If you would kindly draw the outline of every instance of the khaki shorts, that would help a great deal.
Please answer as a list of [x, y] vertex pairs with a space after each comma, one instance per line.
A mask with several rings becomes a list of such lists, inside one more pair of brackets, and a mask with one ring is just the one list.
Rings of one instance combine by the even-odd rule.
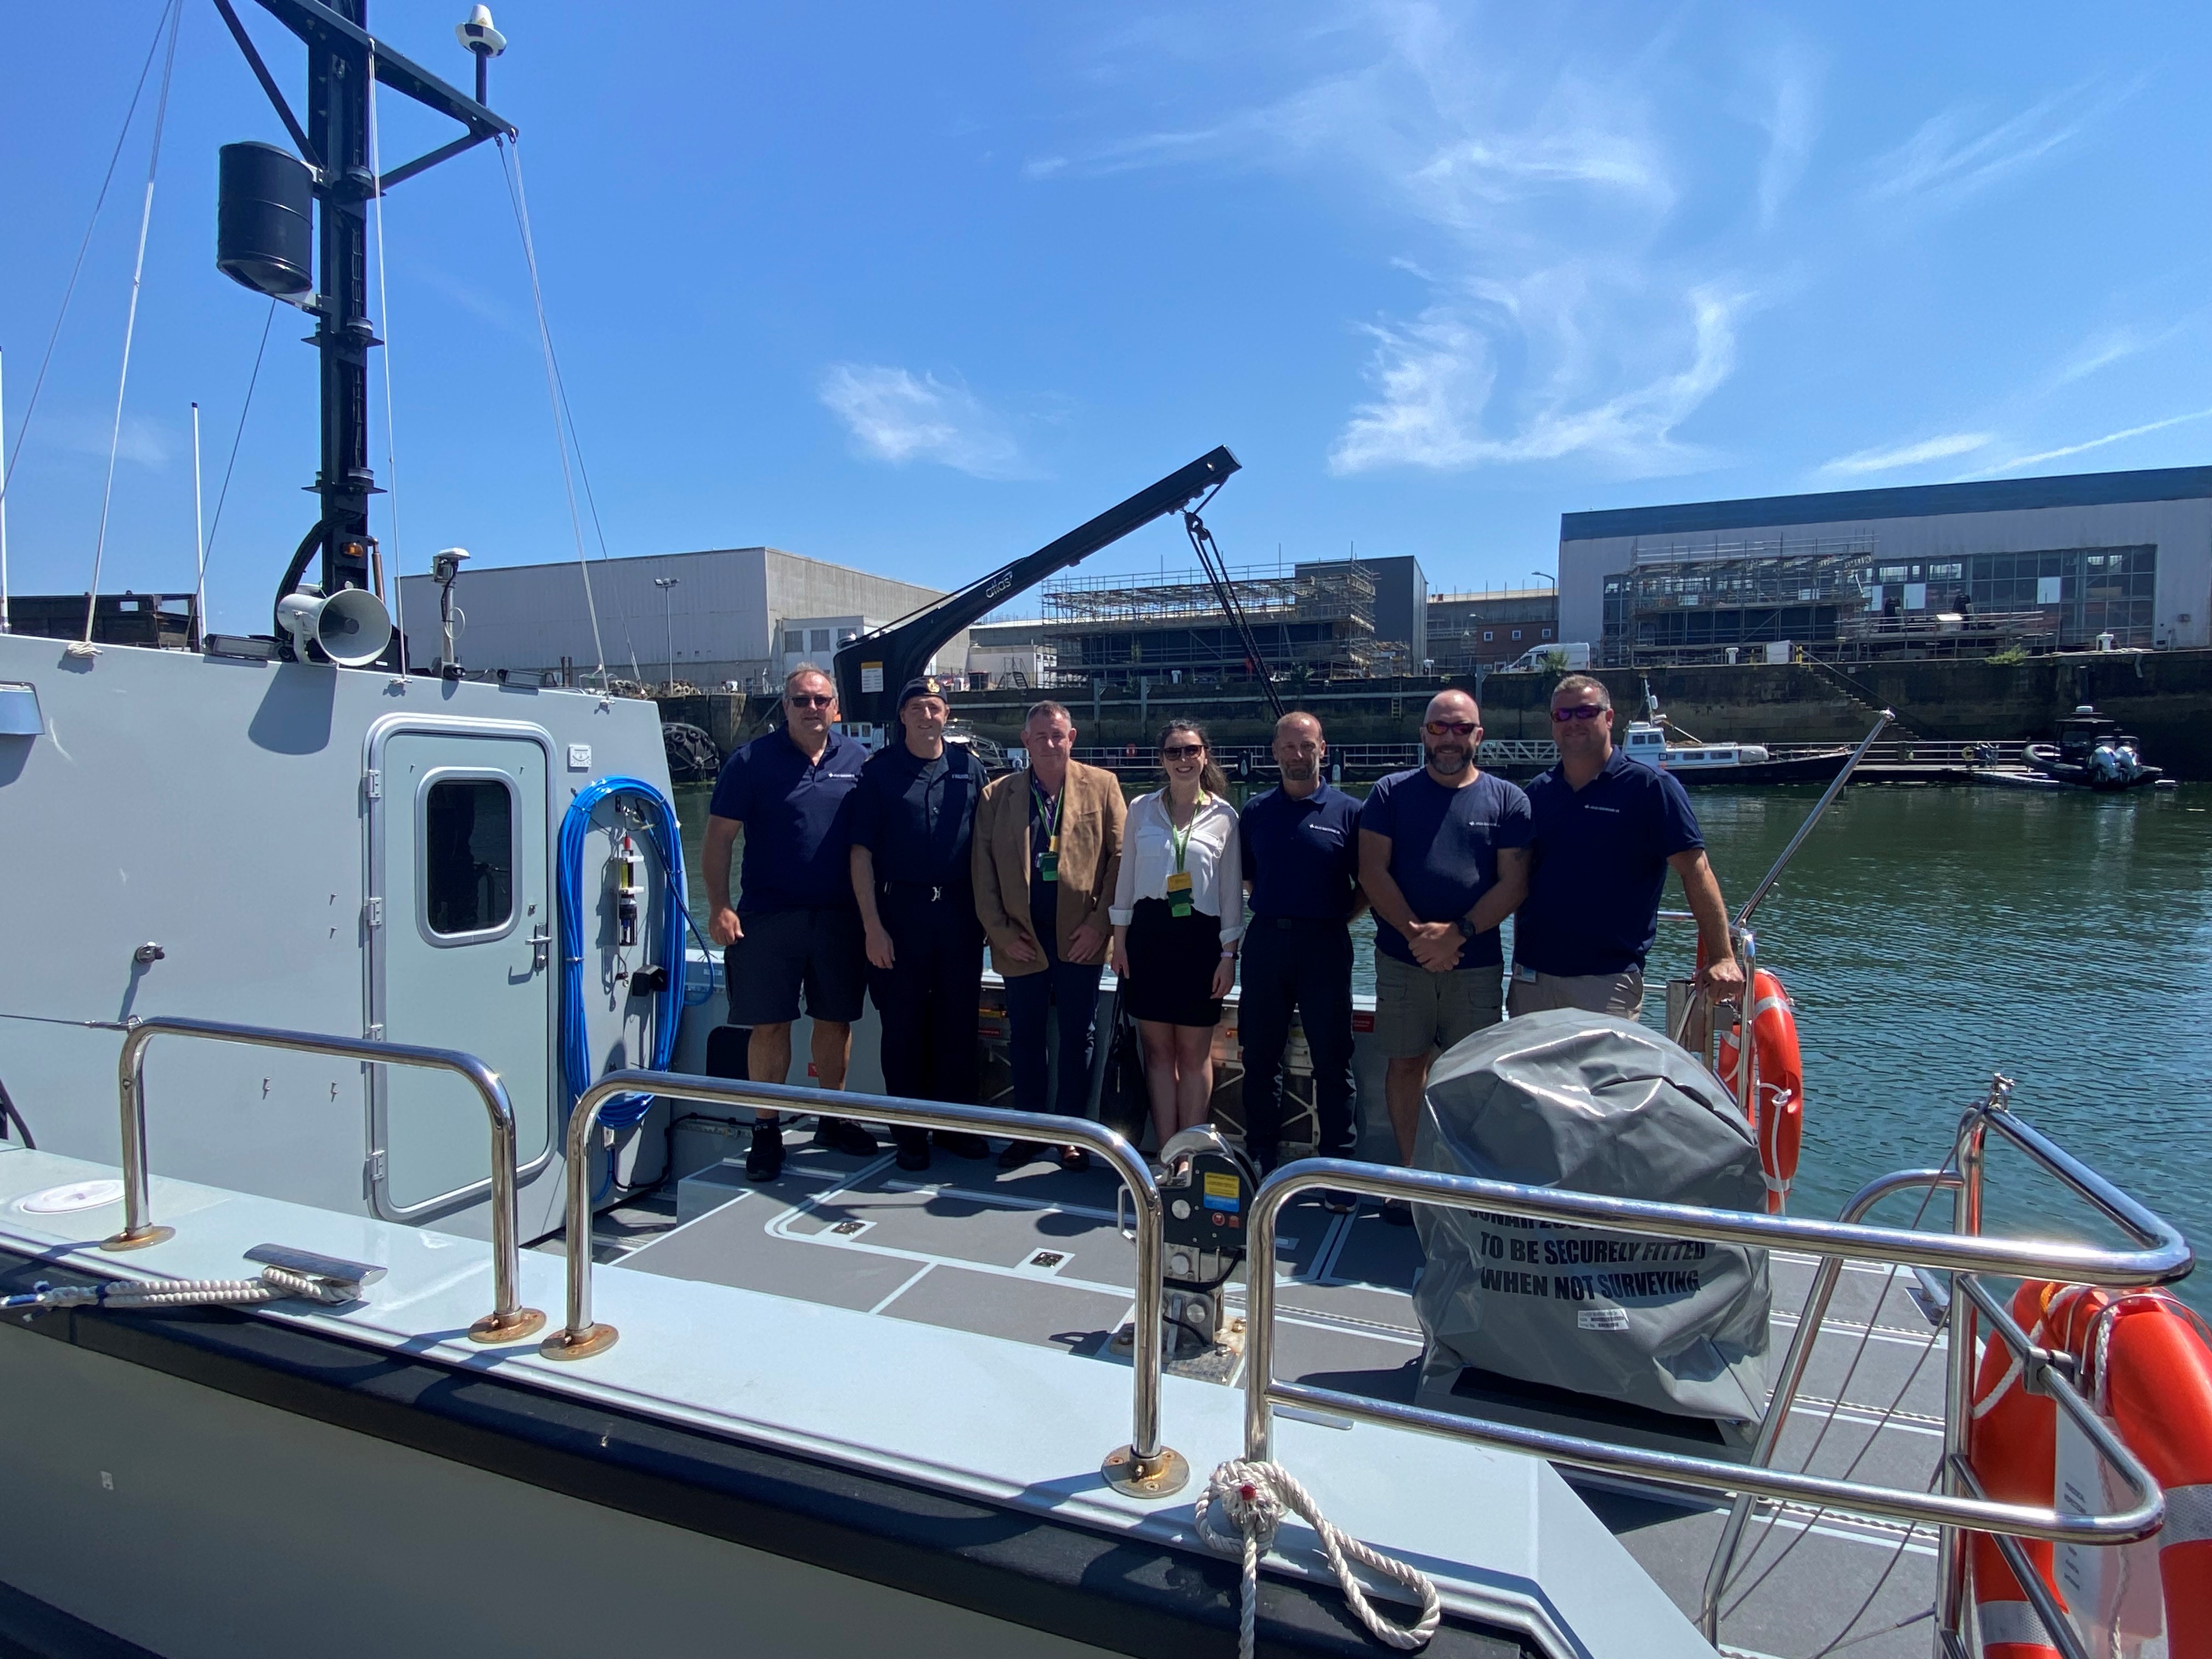
[[1437, 974], [1378, 952], [1375, 958], [1376, 985], [1376, 1036], [1385, 1057], [1393, 1060], [1425, 1057], [1438, 1048], [1448, 1049], [1478, 1030], [1498, 1024], [1503, 1014], [1499, 968], [1458, 969]]
[[1510, 1012], [1516, 1017], [1547, 1011], [1570, 1008], [1613, 1015], [1632, 1020], [1639, 1018], [1644, 993], [1644, 978], [1640, 970], [1632, 969], [1619, 974], [1562, 977], [1516, 967], [1512, 971], [1507, 1005]]

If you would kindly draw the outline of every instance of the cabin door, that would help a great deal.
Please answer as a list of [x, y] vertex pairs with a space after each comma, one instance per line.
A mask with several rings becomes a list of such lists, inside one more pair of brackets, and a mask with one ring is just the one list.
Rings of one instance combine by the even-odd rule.
[[[537, 735], [401, 729], [384, 735], [373, 750], [371, 857], [382, 918], [374, 922], [372, 1021], [387, 1041], [459, 1049], [483, 1060], [505, 1082], [517, 1119], [517, 1164], [526, 1170], [549, 1149], [554, 920], [549, 884], [548, 743]], [[489, 1182], [490, 1127], [478, 1095], [455, 1075], [387, 1066], [375, 1092], [372, 1182], [378, 1212], [399, 1215], [456, 1202]]]

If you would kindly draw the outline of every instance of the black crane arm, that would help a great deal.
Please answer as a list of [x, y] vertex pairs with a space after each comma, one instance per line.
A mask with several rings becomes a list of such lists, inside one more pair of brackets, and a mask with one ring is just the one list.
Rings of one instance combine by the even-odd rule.
[[1241, 465], [1224, 446], [1189, 464], [1047, 545], [993, 572], [920, 611], [854, 638], [836, 653], [835, 671], [843, 720], [890, 726], [895, 722], [895, 700], [902, 686], [921, 672], [942, 645], [979, 618], [1046, 578], [1213, 490]]

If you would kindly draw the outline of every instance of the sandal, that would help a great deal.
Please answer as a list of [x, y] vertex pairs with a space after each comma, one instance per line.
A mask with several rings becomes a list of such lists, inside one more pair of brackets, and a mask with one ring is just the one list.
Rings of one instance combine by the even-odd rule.
[[1091, 1160], [1086, 1149], [1079, 1146], [1062, 1146], [1058, 1151], [1058, 1158], [1060, 1168], [1066, 1172], [1081, 1171], [1090, 1168]]

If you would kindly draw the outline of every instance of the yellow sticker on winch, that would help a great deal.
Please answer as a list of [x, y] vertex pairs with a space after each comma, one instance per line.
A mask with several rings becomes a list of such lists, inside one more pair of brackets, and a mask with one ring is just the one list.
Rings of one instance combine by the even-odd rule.
[[1204, 1176], [1204, 1195], [1207, 1197], [1234, 1198], [1238, 1194], [1238, 1182], [1234, 1175], [1207, 1171]]

